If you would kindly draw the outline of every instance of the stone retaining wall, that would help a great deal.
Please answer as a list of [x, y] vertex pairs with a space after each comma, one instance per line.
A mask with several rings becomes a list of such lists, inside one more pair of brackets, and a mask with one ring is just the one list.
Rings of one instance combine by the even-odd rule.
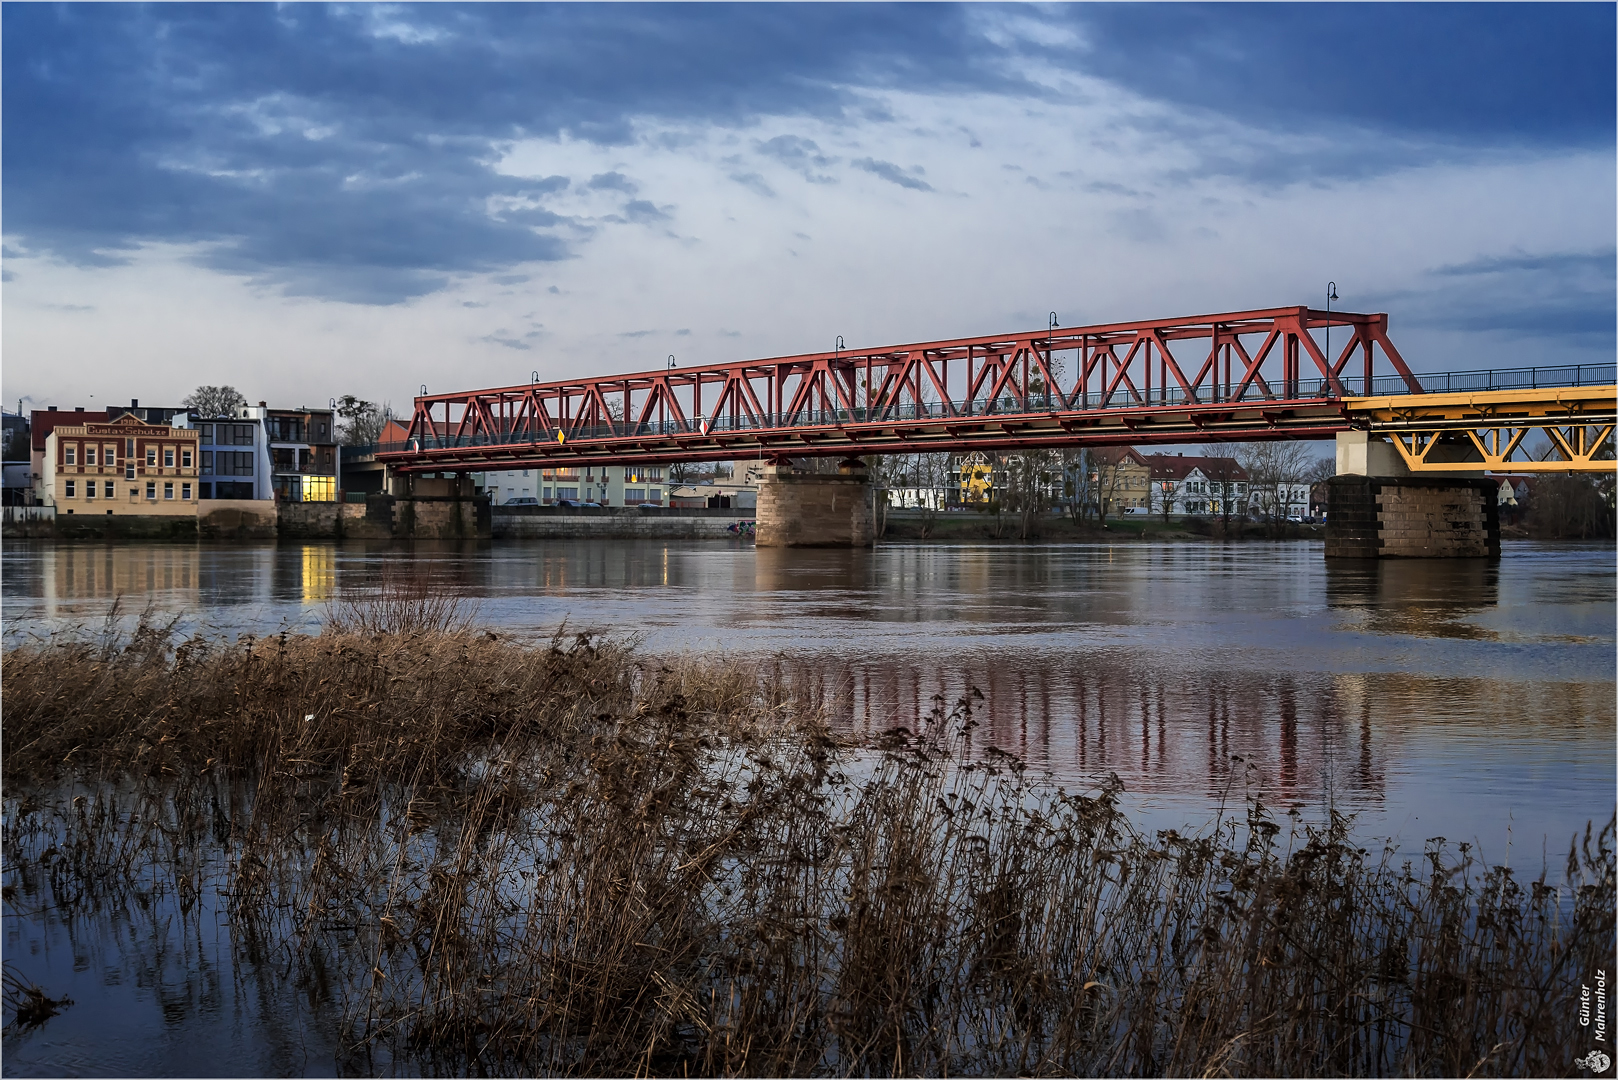
[[497, 539], [571, 539], [592, 538], [717, 539], [738, 536], [731, 527], [754, 518], [750, 510], [692, 508], [679, 510], [626, 507], [600, 507], [497, 506], [492, 508], [492, 536]]

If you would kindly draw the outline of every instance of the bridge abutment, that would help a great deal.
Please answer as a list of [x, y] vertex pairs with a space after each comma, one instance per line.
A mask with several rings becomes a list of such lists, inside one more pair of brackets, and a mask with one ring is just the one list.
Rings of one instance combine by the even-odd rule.
[[759, 489], [755, 530], [757, 547], [870, 547], [875, 539], [871, 511], [872, 490], [864, 463], [853, 459], [842, 463], [837, 474], [802, 473], [785, 464], [768, 464]]
[[1428, 473], [1411, 475], [1401, 455], [1390, 443], [1366, 431], [1350, 431], [1337, 435], [1337, 475], [1328, 482], [1325, 554], [1328, 558], [1498, 558], [1500, 550], [1497, 482], [1483, 478]]

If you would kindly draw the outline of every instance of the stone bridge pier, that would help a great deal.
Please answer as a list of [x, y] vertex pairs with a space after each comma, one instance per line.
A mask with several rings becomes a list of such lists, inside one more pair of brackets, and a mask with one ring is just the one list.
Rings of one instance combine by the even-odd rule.
[[873, 543], [872, 490], [865, 464], [856, 458], [841, 462], [837, 474], [799, 472], [785, 462], [767, 464], [758, 494], [755, 533], [757, 547], [870, 547]]
[[1325, 549], [1326, 558], [1499, 558], [1498, 482], [1472, 475], [1437, 472], [1410, 473], [1401, 454], [1386, 440], [1368, 431], [1350, 431], [1337, 434], [1336, 475], [1329, 481]]

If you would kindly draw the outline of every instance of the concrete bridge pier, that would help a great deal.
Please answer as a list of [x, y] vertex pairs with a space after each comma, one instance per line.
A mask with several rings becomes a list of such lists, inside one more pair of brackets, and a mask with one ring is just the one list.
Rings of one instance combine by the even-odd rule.
[[1391, 443], [1370, 431], [1339, 432], [1336, 449], [1337, 474], [1329, 482], [1325, 550], [1326, 558], [1499, 558], [1498, 483], [1481, 477], [1439, 472], [1410, 473], [1402, 455]]
[[873, 544], [872, 491], [866, 467], [858, 458], [842, 461], [836, 474], [798, 472], [785, 462], [767, 464], [758, 494], [755, 533], [757, 547], [868, 547]]

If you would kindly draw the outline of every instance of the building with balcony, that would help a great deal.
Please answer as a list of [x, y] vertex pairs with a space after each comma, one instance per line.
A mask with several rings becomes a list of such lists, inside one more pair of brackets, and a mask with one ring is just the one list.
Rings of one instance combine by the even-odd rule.
[[270, 484], [277, 502], [335, 502], [340, 484], [340, 460], [337, 441], [336, 413], [334, 409], [268, 409], [260, 402], [268, 451]]
[[127, 411], [115, 419], [68, 424], [53, 420], [45, 440], [41, 484], [44, 504], [55, 506], [57, 514], [196, 516], [199, 495], [197, 431], [147, 422]]

